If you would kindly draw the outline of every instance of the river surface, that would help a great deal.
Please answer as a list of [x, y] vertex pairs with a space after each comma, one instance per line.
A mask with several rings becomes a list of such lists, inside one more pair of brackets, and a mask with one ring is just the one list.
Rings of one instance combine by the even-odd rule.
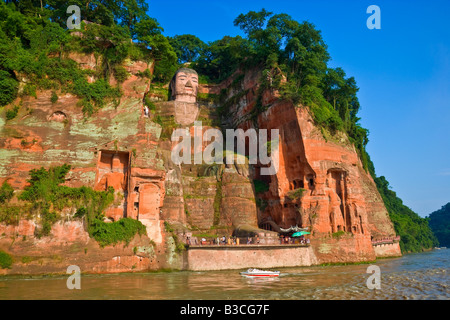
[[381, 270], [381, 289], [368, 290], [367, 281], [371, 274], [366, 272], [369, 265], [323, 266], [288, 268], [279, 269], [282, 273], [280, 277], [275, 279], [249, 279], [241, 276], [238, 271], [198, 272], [187, 272], [149, 273], [106, 275], [81, 275], [81, 290], [68, 290], [66, 284], [68, 276], [31, 278], [26, 279], [15, 277], [0, 277], [0, 299], [28, 299], [103, 299], [164, 300], [195, 300], [199, 299], [210, 300], [278, 300], [326, 300], [330, 299], [337, 300], [345, 299], [372, 300], [441, 299], [450, 300], [450, 248], [417, 254], [410, 254], [399, 258], [378, 260], [375, 264]]

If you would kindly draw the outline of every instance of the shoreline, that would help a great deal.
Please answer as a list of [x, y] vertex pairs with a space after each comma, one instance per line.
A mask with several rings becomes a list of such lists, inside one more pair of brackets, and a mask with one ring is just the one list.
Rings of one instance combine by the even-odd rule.
[[[81, 276], [112, 276], [150, 274], [159, 274], [181, 272], [187, 272], [195, 273], [200, 272], [204, 273], [223, 272], [229, 272], [241, 270], [249, 268], [238, 268], [234, 269], [212, 270], [198, 271], [192, 270], [170, 269], [163, 268], [156, 270], [148, 270], [116, 272], [106, 273], [108, 272], [81, 272]], [[285, 267], [265, 268], [268, 269], [275, 269], [279, 270], [295, 268], [329, 267], [342, 266], [368, 265], [373, 264], [380, 260], [386, 260], [400, 258], [404, 256], [399, 256], [395, 257], [386, 257], [378, 258], [373, 261], [342, 262], [335, 262], [316, 264], [308, 266], [293, 266]], [[48, 278], [55, 278], [68, 277], [72, 274], [62, 272], [60, 273], [25, 274], [0, 274], [0, 281], [7, 279], [36, 279], [36, 280]], [[425, 253], [423, 252], [418, 252], [414, 254]]]

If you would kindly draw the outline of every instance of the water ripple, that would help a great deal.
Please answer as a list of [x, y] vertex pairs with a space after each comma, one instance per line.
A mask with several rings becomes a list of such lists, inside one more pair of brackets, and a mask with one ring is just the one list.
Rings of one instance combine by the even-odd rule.
[[368, 290], [366, 283], [369, 274], [366, 273], [367, 265], [290, 268], [282, 269], [280, 278], [262, 279], [251, 279], [240, 276], [239, 271], [205, 272], [185, 272], [82, 276], [81, 290], [67, 290], [65, 277], [28, 279], [0, 278], [0, 299], [149, 299], [156, 300], [181, 299], [194, 300], [198, 299], [269, 300], [391, 300], [450, 299], [450, 250], [441, 250], [421, 254], [407, 255], [401, 258], [381, 260], [376, 263], [381, 268], [381, 290]]

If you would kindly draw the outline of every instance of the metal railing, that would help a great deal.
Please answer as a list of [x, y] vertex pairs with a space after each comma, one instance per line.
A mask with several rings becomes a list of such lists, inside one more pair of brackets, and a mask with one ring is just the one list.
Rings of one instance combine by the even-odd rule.
[[241, 237], [236, 237], [226, 238], [223, 241], [223, 237], [219, 237], [219, 242], [216, 237], [216, 239], [207, 238], [209, 239], [199, 239], [195, 237], [185, 239], [185, 244], [193, 246], [243, 246], [250, 245], [255, 246], [262, 245], [260, 246], [275, 245], [309, 245], [310, 243], [309, 239], [302, 239], [285, 237], [271, 238], [267, 238], [251, 237], [247, 238]]
[[398, 237], [389, 237], [374, 239], [372, 241], [372, 245], [373, 245], [392, 244], [400, 241], [400, 236], [396, 236]]

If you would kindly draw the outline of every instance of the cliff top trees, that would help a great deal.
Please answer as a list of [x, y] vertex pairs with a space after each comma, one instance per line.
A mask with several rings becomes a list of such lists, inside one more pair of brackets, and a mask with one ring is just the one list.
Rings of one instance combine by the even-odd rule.
[[186, 34], [184, 35], [177, 35], [173, 37], [169, 37], [169, 42], [172, 46], [178, 57], [178, 63], [183, 64], [183, 63], [196, 61], [202, 53], [206, 48], [206, 44], [201, 40], [194, 35]]
[[230, 76], [251, 54], [251, 49], [247, 40], [239, 36], [234, 37], [226, 36], [223, 38], [210, 43], [202, 52], [202, 53], [194, 63], [192, 67], [198, 71], [201, 76], [203, 75], [213, 82], [219, 82]]
[[357, 96], [358, 88], [354, 77], [347, 77], [343, 69], [339, 68], [333, 69], [327, 66], [330, 56], [320, 31], [311, 23], [306, 21], [301, 23], [294, 20], [287, 14], [274, 14], [263, 9], [259, 12], [251, 11], [246, 14], [240, 14], [234, 21], [234, 25], [238, 27], [245, 33], [246, 37], [228, 37], [209, 43], [204, 49], [196, 51], [201, 53], [195, 60], [193, 66], [199, 73], [208, 77], [214, 82], [220, 82], [229, 76], [239, 67], [243, 68], [257, 66], [264, 69], [267, 74], [276, 69], [281, 70], [288, 80], [284, 85], [272, 84], [278, 86], [283, 97], [310, 107], [316, 123], [333, 134], [337, 131], [342, 131], [346, 132], [356, 147], [362, 159], [366, 170], [368, 165], [365, 155], [365, 147], [368, 141], [368, 132], [358, 124], [359, 119], [357, 116], [360, 106]]
[[[71, 37], [66, 27], [70, 14], [66, 12], [68, 5], [66, 1], [56, 0], [33, 0], [17, 1], [11, 0], [0, 3], [0, 106], [10, 103], [17, 97], [18, 88], [17, 73], [24, 75], [30, 80], [22, 91], [24, 95], [34, 95], [37, 89], [50, 89], [76, 93], [83, 101], [83, 110], [90, 114], [101, 105], [100, 101], [117, 98], [119, 89], [110, 88], [104, 80], [109, 78], [110, 74], [119, 74], [121, 70], [117, 67], [128, 55], [135, 59], [158, 60], [170, 65], [176, 64], [176, 55], [166, 38], [162, 34], [163, 29], [156, 20], [147, 15], [148, 5], [142, 0], [107, 1], [95, 0], [74, 0], [69, 4], [79, 6], [82, 20], [93, 22], [82, 27], [83, 37]], [[70, 59], [66, 59], [66, 52], [76, 51], [93, 52], [104, 57], [99, 80], [103, 83], [88, 85], [85, 71], [79, 69]], [[165, 81], [171, 77], [164, 69], [156, 68], [155, 74]], [[74, 90], [75, 84], [84, 90]], [[129, 42], [131, 37], [135, 43]]]

